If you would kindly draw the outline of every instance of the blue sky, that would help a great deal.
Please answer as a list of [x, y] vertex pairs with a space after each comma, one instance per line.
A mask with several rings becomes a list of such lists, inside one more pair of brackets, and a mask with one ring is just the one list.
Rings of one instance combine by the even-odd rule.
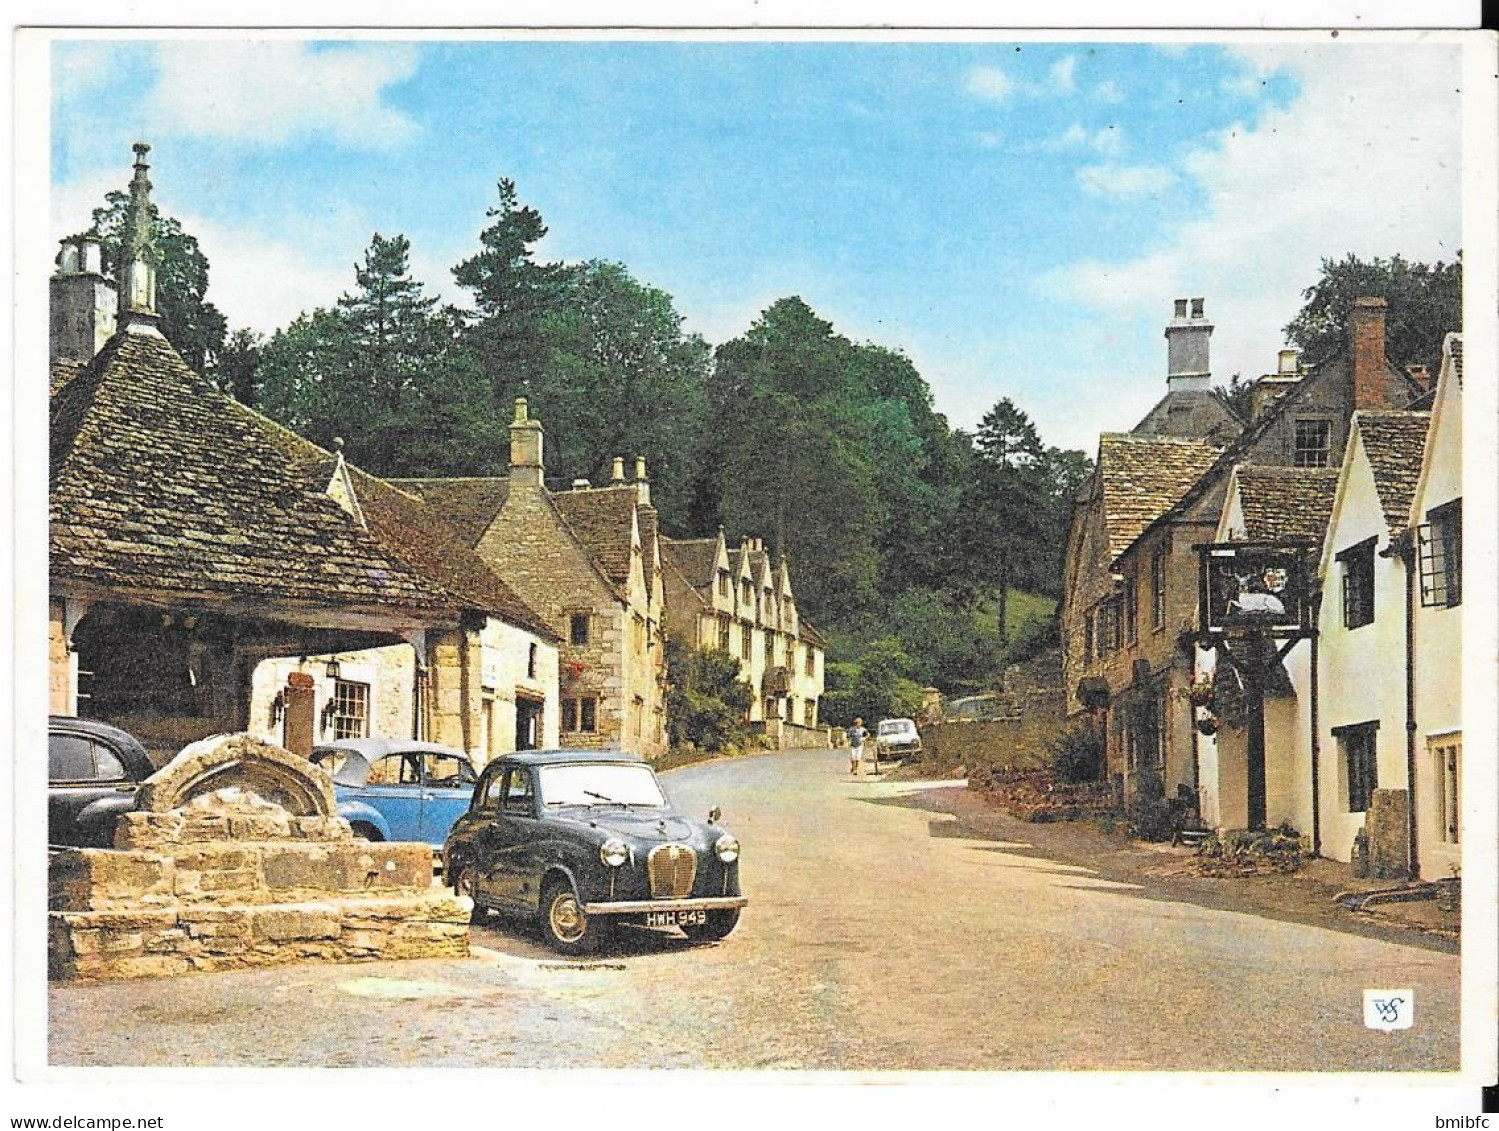
[[156, 201], [199, 237], [212, 265], [210, 296], [235, 326], [267, 331], [353, 287], [353, 266], [375, 232], [410, 236], [415, 274], [434, 292], [461, 302], [448, 270], [475, 247], [499, 177], [510, 177], [551, 228], [540, 252], [549, 259], [619, 259], [639, 278], [671, 293], [688, 325], [716, 344], [738, 334], [775, 298], [798, 293], [846, 335], [906, 350], [933, 388], [938, 408], [966, 428], [1003, 395], [1027, 409], [1049, 443], [1094, 450], [1098, 431], [1128, 429], [1166, 389], [1163, 329], [1175, 297], [1206, 296], [1217, 379], [1266, 372], [1322, 256], [1348, 253], [1450, 260], [1460, 245], [1460, 50], [1453, 42], [1269, 39], [1194, 44], [1109, 42], [311, 41], [285, 36], [252, 40], [219, 33], [208, 38], [56, 41], [52, 52], [52, 230], [57, 237], [80, 228], [108, 188], [126, 185], [134, 140], [150, 141]]

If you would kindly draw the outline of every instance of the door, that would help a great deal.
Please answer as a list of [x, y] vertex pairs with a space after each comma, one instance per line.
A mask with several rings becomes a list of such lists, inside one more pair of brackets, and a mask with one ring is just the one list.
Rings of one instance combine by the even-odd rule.
[[488, 886], [493, 897], [512, 906], [534, 909], [537, 895], [531, 883], [531, 859], [539, 825], [534, 815], [534, 790], [529, 768], [518, 766], [506, 769], [501, 787], [498, 812], [488, 831], [490, 835], [485, 846]]
[[468, 808], [476, 782], [476, 775], [467, 759], [452, 755], [427, 753], [421, 757], [423, 784], [419, 822], [418, 839], [438, 847], [443, 844], [453, 824]]
[[516, 726], [515, 747], [516, 751], [534, 749], [541, 747], [543, 702], [516, 695]]

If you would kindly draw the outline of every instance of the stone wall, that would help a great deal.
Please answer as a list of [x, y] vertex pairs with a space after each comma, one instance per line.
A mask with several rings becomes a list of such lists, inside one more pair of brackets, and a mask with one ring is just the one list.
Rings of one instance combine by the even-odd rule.
[[923, 745], [922, 761], [938, 766], [974, 768], [980, 766], [1017, 770], [1043, 768], [1048, 762], [1044, 744], [1056, 735], [1059, 725], [1056, 717], [1042, 713], [1034, 713], [1023, 717], [942, 721], [920, 727]]

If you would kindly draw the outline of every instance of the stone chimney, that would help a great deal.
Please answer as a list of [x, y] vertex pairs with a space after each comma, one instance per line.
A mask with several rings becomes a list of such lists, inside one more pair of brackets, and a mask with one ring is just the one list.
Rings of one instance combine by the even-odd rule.
[[650, 491], [645, 457], [638, 455], [635, 459], [635, 471], [634, 480], [637, 490], [639, 505], [650, 506]]
[[543, 486], [543, 430], [540, 423], [529, 418], [527, 398], [521, 397], [515, 400], [514, 416], [510, 429], [511, 445], [509, 479], [512, 485], [529, 486], [539, 488]]
[[1390, 407], [1387, 403], [1385, 375], [1385, 325], [1387, 301], [1377, 297], [1359, 297], [1354, 300], [1350, 318], [1349, 329], [1354, 407], [1358, 410], [1377, 410]]
[[156, 305], [156, 252], [152, 230], [151, 184], [146, 174], [149, 168], [145, 158], [151, 147], [142, 141], [133, 146], [136, 157], [130, 189], [120, 275], [120, 324], [128, 330], [159, 332]]
[[1282, 375], [1295, 375], [1300, 373], [1300, 350], [1295, 348], [1280, 349], [1278, 356], [1278, 373]]
[[624, 467], [624, 457], [617, 456], [612, 459], [611, 486], [618, 486], [623, 485], [626, 481]]
[[84, 234], [63, 239], [56, 263], [57, 269], [50, 281], [50, 356], [52, 364], [61, 361], [85, 364], [95, 356], [116, 330], [118, 299], [115, 283], [104, 276], [102, 240], [96, 230]]
[[1176, 299], [1173, 315], [1164, 332], [1168, 345], [1168, 388], [1172, 391], [1208, 391], [1210, 386], [1209, 339], [1214, 328], [1204, 315], [1204, 298]]

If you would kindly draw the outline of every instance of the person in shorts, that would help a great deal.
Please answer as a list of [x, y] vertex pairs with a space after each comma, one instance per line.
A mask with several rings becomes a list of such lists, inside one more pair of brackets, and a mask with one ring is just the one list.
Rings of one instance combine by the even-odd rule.
[[846, 731], [849, 744], [850, 773], [855, 775], [859, 773], [862, 761], [864, 741], [867, 733], [862, 724], [862, 718], [856, 717], [852, 726]]

